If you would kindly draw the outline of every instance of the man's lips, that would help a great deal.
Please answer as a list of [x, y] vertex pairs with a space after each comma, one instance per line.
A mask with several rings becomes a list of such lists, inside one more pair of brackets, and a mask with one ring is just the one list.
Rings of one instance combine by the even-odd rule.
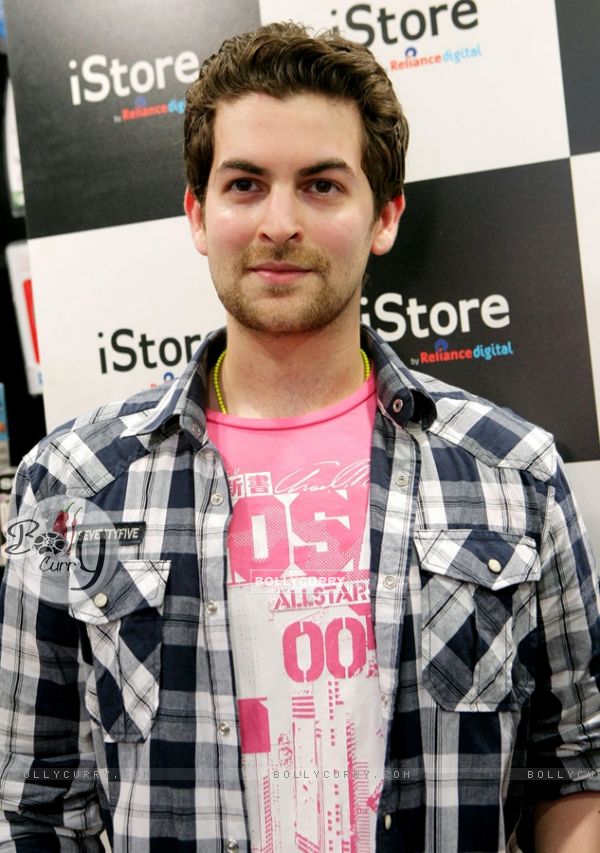
[[249, 267], [249, 271], [256, 274], [267, 283], [272, 284], [288, 284], [296, 281], [311, 271], [310, 267], [303, 267], [289, 263], [281, 262], [266, 261], [261, 263], [253, 264]]

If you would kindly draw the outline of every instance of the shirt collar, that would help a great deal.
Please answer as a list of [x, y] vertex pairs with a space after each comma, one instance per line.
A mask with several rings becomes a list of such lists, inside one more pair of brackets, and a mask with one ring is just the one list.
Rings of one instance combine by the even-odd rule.
[[404, 427], [411, 421], [418, 423], [424, 429], [429, 428], [437, 416], [435, 403], [415, 374], [408, 369], [390, 346], [369, 326], [361, 325], [361, 344], [373, 362], [376, 375], [377, 394], [382, 410], [398, 425]]
[[[141, 435], [160, 432], [166, 437], [179, 429], [186, 433], [195, 447], [200, 448], [207, 440], [204, 404], [207, 394], [207, 379], [209, 369], [226, 346], [226, 330], [222, 328], [207, 335], [179, 378], [173, 382], [144, 422], [128, 431], [131, 435]], [[377, 393], [380, 404], [385, 413], [400, 426], [405, 427], [409, 421], [417, 422], [426, 430], [436, 418], [435, 403], [414, 374], [410, 372], [389, 345], [370, 327], [361, 325], [361, 344], [373, 362], [376, 375]]]
[[198, 449], [207, 441], [204, 405], [207, 395], [207, 380], [209, 368], [226, 346], [226, 329], [219, 329], [207, 335], [178, 379], [173, 381], [164, 395], [150, 412], [148, 420], [127, 431], [132, 435], [142, 435], [161, 432], [166, 437], [181, 429], [188, 437], [192, 445]]

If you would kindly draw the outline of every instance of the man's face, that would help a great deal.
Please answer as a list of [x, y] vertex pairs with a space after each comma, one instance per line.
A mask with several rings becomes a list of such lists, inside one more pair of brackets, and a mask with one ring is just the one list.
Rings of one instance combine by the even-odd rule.
[[314, 94], [298, 94], [281, 100], [258, 92], [218, 104], [214, 124], [214, 156], [203, 207], [187, 192], [185, 204], [197, 249], [208, 257], [210, 271], [219, 297], [230, 316], [245, 328], [276, 334], [306, 333], [336, 323], [358, 323], [361, 285], [370, 251], [381, 255], [392, 247], [404, 200], [390, 202], [379, 217], [374, 219], [373, 195], [362, 167], [362, 127], [357, 105]]

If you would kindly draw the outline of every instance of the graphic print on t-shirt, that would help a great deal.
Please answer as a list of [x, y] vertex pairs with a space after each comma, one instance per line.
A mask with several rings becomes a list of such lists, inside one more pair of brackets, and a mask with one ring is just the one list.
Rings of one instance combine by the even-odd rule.
[[228, 534], [228, 597], [245, 785], [253, 853], [290, 853], [296, 851], [373, 853], [375, 822], [383, 775], [384, 725], [381, 709], [369, 593], [369, 545], [368, 541], [369, 453], [376, 402], [373, 378], [342, 403], [312, 415], [293, 419], [251, 420], [209, 413], [209, 434], [225, 461], [234, 511]]

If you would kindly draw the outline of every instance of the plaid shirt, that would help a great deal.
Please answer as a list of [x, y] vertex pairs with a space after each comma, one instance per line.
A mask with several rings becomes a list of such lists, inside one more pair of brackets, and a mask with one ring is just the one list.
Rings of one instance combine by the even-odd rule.
[[[377, 851], [439, 853], [530, 850], [531, 804], [567, 793], [600, 788], [600, 628], [597, 582], [585, 537], [551, 436], [507, 411], [436, 380], [409, 372], [373, 331], [363, 327], [363, 343], [376, 367], [379, 406], [373, 435], [370, 498], [371, 592], [382, 708], [388, 727], [386, 769], [377, 822]], [[209, 336], [177, 382], [102, 408], [55, 431], [24, 459], [17, 477], [15, 514], [29, 520], [50, 497], [65, 506], [83, 499], [115, 523], [146, 524], [142, 539], [117, 545], [117, 563], [85, 592], [48, 596], [33, 567], [10, 559], [3, 587], [0, 704], [0, 797], [7, 820], [0, 826], [0, 851], [101, 851], [98, 834], [105, 825], [116, 853], [249, 851], [226, 594], [227, 528], [231, 507], [224, 464], [207, 437], [203, 409], [208, 364], [224, 346], [222, 331]]]

